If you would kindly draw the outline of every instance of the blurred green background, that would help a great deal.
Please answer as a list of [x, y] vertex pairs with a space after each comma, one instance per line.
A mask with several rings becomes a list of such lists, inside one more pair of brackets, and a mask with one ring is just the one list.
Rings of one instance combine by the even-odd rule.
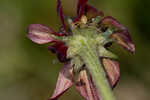
[[[0, 0], [0, 100], [46, 100], [52, 93], [56, 83], [57, 79], [58, 73], [62, 65], [63, 64], [59, 63], [55, 55], [48, 51], [46, 45], [38, 45], [34, 43], [26, 37], [26, 29], [29, 24], [38, 23], [47, 25], [52, 27], [53, 29], [58, 30], [60, 23], [56, 13], [56, 0]], [[90, 0], [89, 4], [90, 3], [99, 9], [102, 9], [105, 13], [105, 15], [111, 15], [120, 21], [123, 25], [127, 26], [130, 31], [133, 40], [136, 46], [136, 54], [131, 56], [131, 54], [115, 45], [112, 45], [117, 48], [114, 51], [119, 57], [120, 66], [121, 70], [121, 78], [118, 85], [114, 90], [116, 97], [120, 100], [150, 100], [150, 52], [150, 28], [150, 0]], [[77, 0], [62, 0], [64, 8], [64, 12], [69, 15], [74, 15]], [[83, 98], [72, 88], [59, 99], [61, 100], [83, 100]]]

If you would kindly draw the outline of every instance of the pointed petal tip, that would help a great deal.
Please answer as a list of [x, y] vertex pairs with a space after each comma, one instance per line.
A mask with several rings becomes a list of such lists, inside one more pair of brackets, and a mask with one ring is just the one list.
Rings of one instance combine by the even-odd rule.
[[70, 64], [65, 64], [63, 68], [61, 70], [59, 74], [57, 82], [56, 87], [53, 94], [49, 99], [50, 100], [57, 100], [57, 98], [58, 98], [65, 92], [73, 85], [72, 79], [73, 75], [73, 69]]
[[131, 50], [130, 50], [132, 53], [133, 54], [137, 53], [136, 52], [135, 45], [134, 44], [130, 44]]
[[127, 44], [129, 45], [128, 50], [130, 52], [133, 54], [135, 54], [136, 53], [135, 46], [134, 44]]

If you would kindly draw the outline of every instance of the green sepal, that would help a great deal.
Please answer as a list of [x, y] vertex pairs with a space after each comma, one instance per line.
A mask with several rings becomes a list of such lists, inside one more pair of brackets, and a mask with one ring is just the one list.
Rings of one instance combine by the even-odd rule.
[[117, 59], [118, 57], [114, 54], [103, 47], [102, 46], [98, 46], [98, 53], [100, 57], [104, 57], [113, 59]]
[[96, 16], [98, 17], [92, 18], [92, 22], [96, 24], [98, 24], [102, 18], [101, 16]]
[[108, 29], [103, 33], [102, 33], [105, 38], [109, 38], [110, 36], [110, 35], [114, 34], [113, 33], [112, 29]]
[[81, 56], [75, 56], [71, 61], [71, 65], [75, 66], [74, 67], [74, 72], [77, 73], [79, 72], [84, 64], [83, 60], [79, 57]]
[[80, 50], [79, 48], [69, 47], [67, 51], [67, 58], [74, 58], [74, 56], [78, 54]]

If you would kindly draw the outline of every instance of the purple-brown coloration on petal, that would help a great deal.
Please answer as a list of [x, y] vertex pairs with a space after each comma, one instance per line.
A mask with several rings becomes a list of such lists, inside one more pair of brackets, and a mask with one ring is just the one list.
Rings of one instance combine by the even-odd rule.
[[89, 19], [93, 18], [97, 16], [104, 16], [104, 13], [102, 11], [98, 11], [95, 7], [92, 6], [87, 4], [88, 0], [78, 0], [77, 11], [77, 18], [73, 21], [75, 22], [79, 20], [84, 13], [88, 18]]
[[60, 62], [65, 62], [69, 60], [66, 58], [66, 56], [68, 47], [62, 42], [56, 42], [56, 43], [48, 47], [48, 49], [54, 53], [56, 53], [57, 56]]
[[[62, 24], [62, 28], [58, 31], [61, 31], [58, 33], [54, 31], [50, 28], [40, 24], [31, 24], [28, 28], [28, 35], [27, 33], [28, 38], [32, 40], [34, 42], [40, 44], [50, 43], [54, 42], [47, 48], [51, 51], [56, 54], [59, 60], [59, 61], [64, 63], [64, 66], [59, 73], [58, 79], [57, 82], [56, 87], [53, 94], [49, 100], [55, 100], [71, 87], [74, 83], [77, 90], [86, 100], [101, 100], [101, 96], [100, 95], [94, 82], [98, 82], [95, 80], [93, 81], [94, 78], [92, 76], [86, 69], [85, 59], [82, 59], [83, 54], [82, 56], [80, 53], [84, 53], [83, 51], [76, 55], [81, 59], [83, 60], [83, 62], [85, 69], [80, 68], [80, 72], [76, 73], [78, 74], [78, 78], [76, 81], [75, 78], [74, 74], [76, 68], [72, 65], [78, 65], [78, 59], [76, 63], [76, 61], [71, 62], [71, 60], [77, 60], [72, 57], [68, 59], [67, 56], [67, 51], [70, 46], [74, 47], [76, 50], [76, 46], [75, 46], [71, 44], [72, 40], [75, 35], [71, 34], [78, 32], [77, 33], [84, 33], [79, 31], [81, 30], [79, 29], [90, 29], [90, 34], [92, 30], [94, 35], [97, 33], [103, 33], [105, 34], [100, 36], [104, 36], [107, 42], [107, 38], [109, 43], [103, 46], [106, 47], [106, 48], [110, 46], [112, 42], [111, 43], [107, 37], [108, 36], [114, 40], [123, 47], [128, 50], [134, 53], [135, 53], [135, 48], [128, 31], [127, 28], [120, 24], [117, 20], [110, 16], [106, 16], [101, 20], [101, 18], [96, 16], [101, 16], [102, 18], [105, 14], [101, 11], [98, 11], [95, 7], [91, 7], [93, 6], [87, 4], [89, 0], [78, 0], [77, 11], [77, 16], [71, 21], [69, 20], [69, 24], [65, 23], [65, 18], [67, 18], [68, 17], [64, 16], [63, 9], [61, 4], [61, 0], [57, 0], [57, 12], [59, 17]], [[120, 77], [120, 72], [119, 63], [116, 61], [109, 58], [103, 58], [102, 57], [100, 65], [102, 63], [107, 76], [108, 81], [112, 89], [113, 88], [114, 88], [118, 81]], [[97, 42], [92, 44], [96, 47]], [[61, 38], [58, 36], [65, 36], [65, 38]], [[72, 35], [71, 38], [67, 35]], [[86, 35], [88, 32], [84, 31]], [[105, 30], [109, 29], [109, 31], [108, 32]], [[86, 36], [82, 34], [81, 34], [81, 36]], [[91, 37], [95, 39], [95, 36]], [[55, 38], [59, 39], [61, 40], [56, 40]], [[76, 27], [71, 27], [74, 25]], [[96, 30], [98, 32], [95, 32], [95, 28]], [[86, 52], [90, 52], [89, 54], [92, 52], [88, 51]], [[96, 26], [101, 25], [98, 27]], [[101, 21], [99, 22], [100, 19]], [[67, 27], [70, 26], [69, 28]], [[112, 30], [112, 35], [111, 33]], [[75, 39], [76, 41], [76, 36]], [[91, 57], [93, 56], [88, 56]], [[79, 67], [81, 66], [76, 66]]]
[[86, 70], [82, 70], [79, 74], [78, 80], [76, 84], [76, 88], [79, 92], [81, 96], [82, 95], [86, 100], [100, 100], [100, 96], [97, 91], [96, 87], [93, 82], [91, 78], [88, 78], [88, 76]]
[[77, 15], [80, 15], [80, 13], [83, 13], [86, 5], [88, 1], [89, 0], [78, 0], [77, 11]]
[[57, 0], [57, 12], [61, 22], [64, 30], [66, 29], [66, 26], [64, 18], [64, 14], [62, 9], [61, 0]]
[[87, 15], [88, 19], [95, 18], [97, 16], [102, 16], [103, 18], [104, 14], [101, 10], [97, 10], [96, 8], [92, 6], [87, 4], [85, 9], [86, 17]]
[[59, 74], [59, 75], [56, 86], [55, 90], [52, 96], [49, 100], [55, 100], [60, 96], [66, 91], [73, 85], [73, 80], [72, 82], [73, 78], [73, 67], [70, 66], [70, 64], [65, 64], [63, 68], [61, 70]]
[[129, 32], [127, 28], [120, 24], [117, 20], [110, 16], [107, 16], [105, 17], [101, 20], [99, 24], [103, 27], [101, 28], [109, 28], [113, 29], [113, 34], [110, 36], [117, 41], [116, 42], [126, 49], [133, 53], [135, 53], [135, 47], [133, 43], [129, 34]]
[[85, 8], [87, 4], [88, 0], [78, 0], [77, 11], [77, 16], [74, 21], [74, 22], [78, 21], [85, 12]]
[[52, 36], [53, 33], [56, 33], [54, 31], [46, 26], [39, 24], [31, 24], [28, 28], [27, 33], [27, 37], [33, 41], [34, 42], [39, 44], [43, 44], [51, 42], [54, 42], [55, 40]]
[[129, 51], [133, 53], [135, 53], [135, 46], [132, 41], [127, 38], [124, 34], [121, 33], [123, 32], [118, 32], [114, 34], [112, 34], [112, 39], [113, 37], [116, 41], [116, 42]]
[[107, 76], [109, 80], [110, 84], [112, 88], [115, 87], [116, 83], [117, 84], [120, 77], [120, 70], [119, 63], [118, 62], [107, 58], [103, 58], [102, 61], [103, 64], [106, 72], [107, 74]]

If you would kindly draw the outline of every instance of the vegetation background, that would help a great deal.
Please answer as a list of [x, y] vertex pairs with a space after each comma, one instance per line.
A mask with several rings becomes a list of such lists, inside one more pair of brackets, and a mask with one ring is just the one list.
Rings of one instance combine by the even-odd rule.
[[[55, 84], [57, 80], [58, 73], [61, 68], [62, 64], [58, 62], [58, 61], [55, 55], [48, 51], [45, 45], [38, 45], [34, 43], [26, 37], [26, 29], [29, 24], [38, 23], [47, 25], [57, 30], [60, 25], [60, 23], [56, 13], [56, 0], [0, 0], [0, 100], [46, 100], [52, 93], [55, 87]], [[150, 12], [150, 0], [89, 0], [89, 3], [95, 6], [95, 7], [104, 11], [105, 15], [110, 15], [114, 17], [120, 21], [123, 25], [127, 26], [130, 31], [133, 40], [136, 46], [136, 54], [132, 55], [115, 45], [112, 46], [117, 48], [113, 51], [119, 56], [120, 67], [121, 71], [121, 78], [118, 85], [114, 90], [116, 97], [120, 100], [150, 100], [150, 43]], [[62, 0], [63, 5], [65, 13], [69, 15], [74, 15], [76, 7], [77, 0]], [[83, 100], [83, 98], [72, 88], [59, 99], [61, 100]]]

